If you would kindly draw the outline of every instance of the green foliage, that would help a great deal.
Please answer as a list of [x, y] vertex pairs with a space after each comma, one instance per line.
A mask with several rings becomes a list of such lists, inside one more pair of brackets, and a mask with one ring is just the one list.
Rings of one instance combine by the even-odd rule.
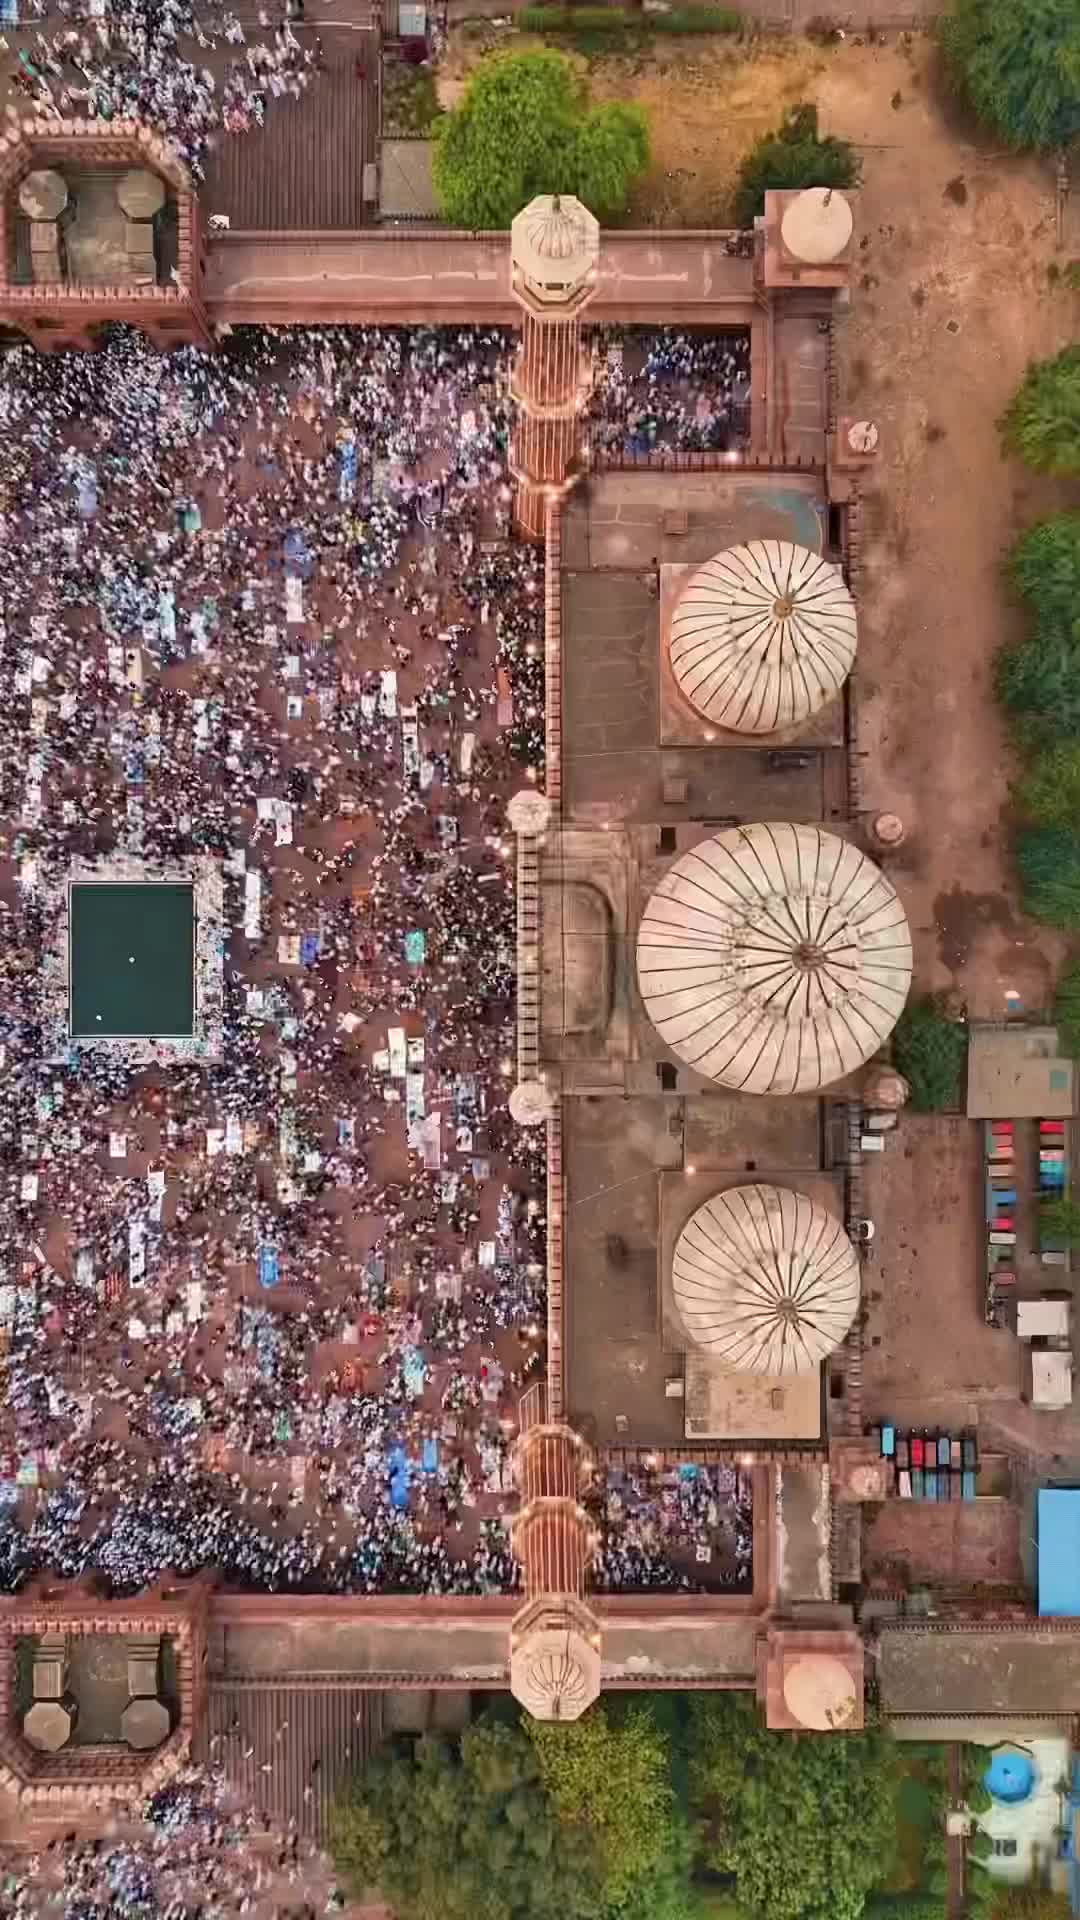
[[436, 122], [432, 177], [442, 210], [452, 224], [473, 229], [502, 229], [538, 193], [577, 193], [599, 218], [609, 218], [623, 209], [631, 185], [648, 160], [647, 124], [638, 107], [621, 101], [588, 108], [581, 83], [567, 57], [548, 48], [526, 53], [492, 55], [475, 70], [459, 106]]
[[1055, 358], [1029, 364], [1024, 380], [999, 422], [1004, 446], [1037, 471], [1055, 475], [1080, 474], [1080, 344], [1063, 349]]
[[1067, 630], [1074, 642], [1080, 644], [1080, 513], [1067, 512], [1036, 522], [1018, 537], [1011, 550], [1008, 561], [1008, 574], [1021, 597], [1041, 625], [1058, 625]]
[[946, 1017], [935, 997], [909, 999], [894, 1031], [893, 1052], [897, 1068], [910, 1083], [912, 1107], [917, 1111], [936, 1112], [958, 1107], [960, 1101], [962, 1076], [966, 1058], [968, 1039], [966, 1027]]
[[891, 1895], [872, 1895], [868, 1900], [864, 1909], [863, 1920], [946, 1920], [945, 1904], [941, 1897], [921, 1891]]
[[955, 84], [981, 118], [1012, 146], [1051, 149], [1066, 147], [1080, 132], [1080, 16], [1074, 0], [1013, 0], [1006, 6], [999, 0], [953, 0], [953, 8], [939, 23], [940, 40]]
[[1025, 812], [1037, 825], [1080, 829], [1080, 741], [1069, 740], [1049, 747], [1039, 754], [1018, 784], [1017, 797]]
[[982, 1829], [977, 1826], [968, 1838], [966, 1851], [969, 1859], [984, 1861], [992, 1856], [993, 1848], [991, 1837]]
[[1080, 1203], [1064, 1195], [1041, 1202], [1038, 1216], [1038, 1231], [1041, 1244], [1062, 1246], [1075, 1249], [1080, 1246]]
[[965, 1802], [970, 1812], [976, 1815], [988, 1811], [993, 1803], [993, 1798], [981, 1777], [975, 1777], [966, 1784], [964, 1791]]
[[602, 1704], [596, 1706], [571, 1725], [524, 1720], [522, 1727], [535, 1748], [541, 1784], [559, 1822], [590, 1832], [598, 1847], [604, 1875], [606, 1904], [618, 1910], [641, 1882], [654, 1879], [670, 1853], [673, 1799], [667, 1742], [648, 1709], [637, 1709], [613, 1726]]
[[992, 1908], [993, 1920], [1069, 1920], [1071, 1909], [1067, 1894], [1046, 1887], [1024, 1886], [1012, 1886], [996, 1889]]
[[1017, 851], [1023, 910], [1032, 917], [1066, 930], [1080, 928], [1080, 837], [1067, 829], [1058, 827], [1037, 827], [1022, 832], [1018, 838]]
[[858, 184], [861, 166], [852, 145], [833, 136], [819, 136], [817, 108], [804, 102], [788, 109], [778, 130], [759, 138], [739, 166], [735, 197], [735, 220], [740, 227], [749, 227], [763, 210], [765, 190], [814, 186], [848, 188]]
[[876, 1726], [862, 1733], [798, 1736], [767, 1731], [754, 1702], [736, 1694], [702, 1694], [691, 1698], [691, 1779], [693, 1803], [700, 1819], [705, 1864], [715, 1872], [732, 1877], [737, 1900], [750, 1914], [774, 1920], [861, 1920], [866, 1895], [892, 1850], [894, 1751], [886, 1735]]
[[1075, 963], [1062, 974], [1057, 984], [1054, 1006], [1054, 1016], [1063, 1049], [1074, 1058], [1080, 1058], [1080, 963]]
[[586, 1828], [560, 1824], [550, 1809], [540, 1782], [536, 1751], [519, 1730], [481, 1721], [465, 1731], [457, 1747], [432, 1738], [383, 1750], [334, 1807], [330, 1832], [331, 1848], [342, 1877], [357, 1895], [375, 1884], [400, 1920], [551, 1920], [593, 1920], [600, 1910], [601, 1873], [594, 1840]]
[[704, 5], [696, 7], [674, 8], [663, 14], [645, 14], [619, 7], [587, 6], [579, 8], [537, 5], [530, 5], [519, 10], [514, 17], [518, 30], [554, 37], [577, 36], [589, 34], [618, 43], [628, 38], [636, 42], [657, 34], [687, 35], [732, 34], [739, 32], [742, 24], [740, 13], [730, 8]]
[[1018, 643], [1000, 651], [993, 666], [997, 696], [1014, 721], [1014, 727], [1022, 744], [1036, 745], [1063, 739], [1080, 739], [1080, 648], [1062, 627], [1048, 626], [1036, 629]]
[[433, 72], [429, 66], [418, 66], [402, 61], [384, 61], [382, 91], [382, 132], [385, 137], [426, 137], [439, 116], [440, 111]]

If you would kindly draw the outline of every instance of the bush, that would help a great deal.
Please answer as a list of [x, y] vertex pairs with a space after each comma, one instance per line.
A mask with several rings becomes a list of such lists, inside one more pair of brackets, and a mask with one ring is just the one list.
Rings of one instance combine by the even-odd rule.
[[1080, 927], [1080, 836], [1063, 827], [1037, 827], [1021, 833], [1017, 845], [1023, 909], [1029, 916], [1068, 931]]
[[755, 217], [763, 211], [765, 190], [816, 186], [849, 188], [859, 184], [860, 164], [854, 149], [848, 142], [836, 138], [819, 136], [817, 108], [805, 102], [789, 108], [778, 130], [759, 139], [739, 167], [735, 197], [735, 220], [740, 227], [752, 227]]
[[567, 57], [549, 48], [527, 53], [489, 56], [475, 71], [458, 108], [440, 118], [434, 130], [433, 182], [444, 214], [452, 224], [482, 230], [505, 228], [534, 196], [544, 193], [576, 193], [599, 219], [621, 212], [634, 177], [648, 164], [648, 138], [645, 118], [636, 106], [618, 101], [589, 108], [582, 86]]
[[1080, 17], [1074, 0], [987, 0], [953, 0], [952, 10], [940, 21], [939, 32], [945, 57], [955, 84], [977, 113], [1013, 146], [1052, 149], [1067, 147], [1080, 132]]
[[692, 35], [699, 34], [733, 34], [740, 31], [742, 24], [740, 13], [730, 8], [710, 6], [675, 8], [664, 14], [644, 14], [616, 7], [588, 6], [579, 8], [535, 5], [521, 8], [515, 16], [515, 24], [521, 31], [556, 37], [589, 34], [616, 40], [629, 37], [639, 39], [652, 34]]
[[1024, 811], [1039, 825], [1080, 829], [1080, 741], [1067, 741], [1047, 748], [1039, 755], [1018, 784], [1017, 797]]
[[1062, 974], [1058, 982], [1054, 1002], [1054, 1018], [1063, 1048], [1072, 1058], [1080, 1058], [1080, 963], [1075, 963]]
[[1076, 1248], [1080, 1246], [1080, 1203], [1065, 1195], [1042, 1201], [1038, 1215], [1038, 1230], [1040, 1246]]
[[1000, 650], [994, 664], [995, 694], [1014, 720], [1014, 729], [1021, 743], [1031, 746], [1064, 740], [1080, 740], [1080, 648], [1063, 627], [1042, 626], [1018, 643]]
[[1005, 448], [1023, 459], [1034, 470], [1056, 475], [1080, 474], [1080, 344], [1065, 348], [1053, 359], [1032, 363], [999, 424]]
[[924, 1112], [937, 1112], [957, 1108], [960, 1104], [962, 1080], [968, 1042], [966, 1027], [948, 1018], [934, 997], [910, 1000], [898, 1020], [893, 1039], [894, 1058], [898, 1069], [910, 1083], [912, 1109]]
[[440, 114], [433, 71], [427, 66], [414, 66], [398, 61], [385, 61], [383, 68], [382, 128], [384, 137], [426, 137]]
[[976, 1827], [969, 1837], [967, 1843], [967, 1853], [969, 1860], [985, 1861], [992, 1855], [993, 1847], [991, 1837], [983, 1829]]
[[1008, 559], [1007, 572], [1018, 593], [1040, 623], [1059, 627], [1068, 633], [1073, 642], [1080, 644], [1080, 513], [1071, 512], [1059, 514], [1033, 524], [1014, 543]]
[[863, 1920], [946, 1920], [945, 1902], [939, 1897], [924, 1891], [915, 1891], [910, 1893], [870, 1896], [864, 1909]]

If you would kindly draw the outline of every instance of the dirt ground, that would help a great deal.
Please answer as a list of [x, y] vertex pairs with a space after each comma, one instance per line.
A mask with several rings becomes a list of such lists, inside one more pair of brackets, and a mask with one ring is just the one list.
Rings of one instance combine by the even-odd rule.
[[937, 1584], [962, 1583], [1017, 1586], [1023, 1583], [1023, 1567], [1020, 1549], [1021, 1511], [1011, 1502], [993, 1499], [943, 1505], [892, 1500], [868, 1511], [863, 1533], [863, 1572], [871, 1584], [907, 1586], [925, 1580]]
[[1017, 625], [999, 576], [1002, 557], [1017, 528], [1070, 497], [1001, 457], [995, 423], [1030, 359], [1054, 353], [1077, 334], [1080, 302], [1053, 284], [1047, 270], [1057, 260], [1050, 166], [978, 147], [938, 99], [929, 48], [919, 41], [909, 48], [855, 49], [831, 59], [818, 90], [825, 125], [867, 146], [859, 215], [861, 260], [849, 321], [840, 329], [841, 408], [874, 418], [882, 433], [882, 455], [865, 488], [857, 698], [864, 798], [869, 806], [894, 808], [908, 823], [909, 841], [891, 868], [913, 926], [917, 985], [955, 989], [973, 1015], [1001, 1015], [1006, 988], [1015, 988], [1028, 1011], [1046, 1006], [1063, 944], [1019, 916], [1010, 850], [1009, 787], [1015, 772], [994, 703], [990, 679], [993, 655]]

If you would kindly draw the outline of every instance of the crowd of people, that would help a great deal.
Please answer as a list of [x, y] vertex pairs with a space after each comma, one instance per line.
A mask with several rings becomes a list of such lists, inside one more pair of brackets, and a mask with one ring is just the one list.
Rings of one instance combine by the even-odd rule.
[[[0, 720], [0, 1051], [0, 1231], [13, 1256], [0, 1289], [7, 1381], [0, 1431], [0, 1584], [11, 1589], [34, 1567], [100, 1571], [118, 1592], [210, 1564], [247, 1588], [479, 1593], [512, 1589], [510, 1454], [521, 1392], [543, 1367], [545, 1319], [544, 1137], [509, 1120], [514, 1044], [514, 863], [507, 800], [543, 777], [543, 555], [510, 537], [506, 336], [492, 330], [329, 330], [238, 334], [213, 356], [185, 348], [167, 357], [123, 332], [90, 357], [8, 352], [0, 363], [0, 667], [11, 694]], [[119, 853], [162, 875], [200, 854], [219, 858], [225, 887], [221, 1058], [133, 1066], [122, 1045], [51, 1042], [42, 981], [72, 860], [105, 867]], [[675, 1528], [662, 1475], [630, 1503], [601, 1503], [601, 1586], [695, 1585], [706, 1578], [685, 1541], [721, 1535], [734, 1495], [712, 1490], [716, 1512]], [[644, 380], [693, 378], [678, 335], [649, 346]], [[628, 417], [644, 389], [629, 378], [610, 404]]]
[[748, 331], [712, 333], [637, 328], [624, 330], [601, 330], [596, 338], [596, 379], [592, 393], [590, 429], [594, 448], [636, 458], [666, 449], [684, 452], [739, 452], [749, 444], [751, 409], [751, 341]]
[[274, 1916], [274, 1920], [312, 1920], [341, 1911], [347, 1902], [327, 1862], [312, 1842], [294, 1832], [275, 1832], [267, 1820], [236, 1804], [219, 1774], [189, 1767], [149, 1798], [130, 1820], [115, 1822], [108, 1836], [81, 1839], [74, 1833], [58, 1836], [35, 1851], [0, 1862], [0, 1920], [232, 1920], [232, 1916]]
[[304, 6], [286, 7], [274, 25], [265, 6], [249, 31], [226, 3], [196, 11], [190, 0], [127, 0], [96, 11], [71, 0], [30, 0], [30, 15], [48, 23], [19, 45], [12, 80], [24, 113], [29, 105], [38, 116], [99, 120], [139, 117], [165, 136], [197, 180], [203, 179], [208, 146], [215, 140], [262, 124], [270, 100], [299, 99], [318, 73], [318, 41], [294, 31], [292, 17], [302, 17]]

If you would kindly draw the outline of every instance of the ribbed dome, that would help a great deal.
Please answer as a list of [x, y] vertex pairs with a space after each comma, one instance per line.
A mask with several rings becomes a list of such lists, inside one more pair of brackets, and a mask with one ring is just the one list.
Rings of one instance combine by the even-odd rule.
[[636, 966], [645, 1009], [666, 1044], [698, 1073], [747, 1092], [787, 1094], [818, 1089], [854, 1071], [882, 1045], [902, 1011], [911, 982], [912, 954], [906, 915], [890, 882], [857, 847], [818, 828], [780, 823], [727, 829], [685, 853], [669, 868], [648, 902], [638, 933]]
[[801, 1194], [773, 1186], [751, 1185], [716, 1194], [694, 1213], [676, 1242], [672, 1270], [672, 1296], [687, 1333], [696, 1346], [707, 1348], [732, 1370], [776, 1376], [811, 1372], [843, 1341], [857, 1309], [860, 1290], [858, 1257], [836, 1216]]
[[599, 224], [586, 206], [572, 196], [542, 195], [534, 199], [513, 221], [511, 233], [511, 249], [514, 266], [534, 282], [542, 284], [568, 285], [588, 277], [596, 265], [599, 243]]
[[806, 548], [780, 541], [756, 541], [720, 552], [690, 576], [681, 593], [670, 624], [670, 654], [673, 672], [681, 691], [699, 713], [719, 727], [750, 733], [768, 733], [805, 721], [839, 693], [854, 661], [857, 635], [854, 602], [838, 568]]
[[527, 1635], [511, 1656], [511, 1690], [518, 1702], [537, 1720], [576, 1720], [596, 1699], [600, 1690], [600, 1656], [575, 1629], [541, 1628]]

